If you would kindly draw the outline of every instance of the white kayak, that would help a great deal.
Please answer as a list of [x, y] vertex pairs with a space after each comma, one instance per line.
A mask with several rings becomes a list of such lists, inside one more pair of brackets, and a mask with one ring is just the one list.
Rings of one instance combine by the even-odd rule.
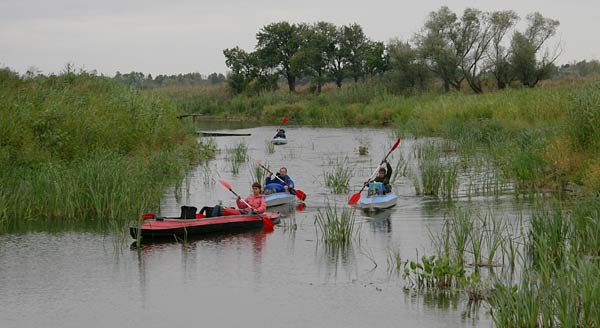
[[295, 202], [296, 196], [287, 192], [278, 192], [276, 193], [275, 193], [264, 195], [267, 205], [267, 207], [276, 206], [286, 204], [291, 204]]
[[395, 193], [392, 192], [384, 195], [374, 195], [362, 197], [359, 200], [355, 205], [357, 207], [363, 209], [385, 209], [390, 208], [396, 205], [398, 197]]
[[278, 138], [273, 138], [271, 142], [276, 145], [288, 144], [287, 143], [287, 139], [285, 138], [276, 137]]

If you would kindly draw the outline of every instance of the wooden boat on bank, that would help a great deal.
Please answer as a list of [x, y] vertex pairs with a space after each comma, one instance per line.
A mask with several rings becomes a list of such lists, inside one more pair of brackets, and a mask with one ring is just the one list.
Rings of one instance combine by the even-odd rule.
[[144, 222], [140, 225], [134, 225], [130, 227], [130, 234], [135, 240], [139, 234], [143, 238], [155, 239], [153, 238], [183, 237], [215, 233], [220, 233], [240, 231], [248, 231], [261, 229], [264, 227], [263, 218], [264, 217], [276, 224], [279, 223], [279, 213], [267, 212], [261, 215], [254, 214], [248, 215], [235, 215], [212, 217], [207, 218], [200, 214], [196, 214], [196, 218], [192, 219], [183, 219], [180, 217], [158, 217], [153, 214], [146, 214], [143, 216]]

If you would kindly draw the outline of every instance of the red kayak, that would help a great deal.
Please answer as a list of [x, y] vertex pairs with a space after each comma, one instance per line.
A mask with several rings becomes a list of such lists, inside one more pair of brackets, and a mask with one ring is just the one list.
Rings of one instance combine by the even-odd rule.
[[270, 219], [273, 223], [279, 223], [279, 213], [270, 212], [266, 212], [260, 216], [255, 214], [245, 215], [231, 215], [206, 218], [201, 214], [196, 214], [196, 219], [181, 219], [181, 217], [157, 217], [153, 214], [143, 214], [144, 222], [139, 226], [130, 226], [130, 233], [133, 238], [137, 238], [138, 232], [145, 238], [159, 238], [176, 236], [181, 237], [193, 236], [214, 233], [240, 231], [246, 231], [262, 229], [264, 225], [262, 217]]

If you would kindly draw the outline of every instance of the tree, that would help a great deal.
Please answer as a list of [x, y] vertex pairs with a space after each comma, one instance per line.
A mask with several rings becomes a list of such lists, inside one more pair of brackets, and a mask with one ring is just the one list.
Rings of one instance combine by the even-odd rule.
[[389, 59], [387, 54], [385, 45], [381, 42], [367, 41], [366, 45], [365, 45], [363, 54], [364, 56], [364, 71], [366, 75], [373, 77], [376, 75], [381, 75], [388, 70]]
[[355, 82], [358, 82], [358, 79], [364, 76], [365, 54], [365, 49], [367, 46], [368, 41], [360, 25], [356, 24], [350, 24], [352, 25], [342, 27], [342, 32], [340, 46], [341, 55], [346, 59], [346, 64], [347, 74], [354, 79]]
[[454, 44], [457, 44], [461, 46], [457, 54], [460, 59], [460, 67], [463, 75], [468, 84], [475, 93], [482, 93], [483, 89], [482, 85], [483, 75], [485, 71], [482, 61], [493, 39], [493, 28], [488, 14], [476, 9], [466, 8], [462, 16]]
[[389, 83], [391, 88], [401, 93], [414, 90], [425, 90], [430, 82], [431, 76], [430, 72], [426, 65], [418, 60], [418, 53], [417, 49], [412, 48], [408, 42], [402, 42], [398, 40], [392, 40], [387, 47], [387, 52], [389, 60], [389, 69], [386, 73], [386, 79]]
[[229, 49], [225, 49], [223, 53], [226, 59], [226, 65], [231, 71], [227, 77], [228, 82], [231, 89], [234, 94], [238, 94], [243, 92], [252, 80], [255, 74], [253, 65], [251, 55], [242, 49], [236, 46], [235, 48]]
[[304, 73], [311, 77], [316, 85], [316, 91], [318, 95], [321, 92], [322, 86], [326, 80], [329, 67], [335, 58], [337, 35], [337, 30], [334, 24], [324, 22], [319, 22], [304, 29], [303, 38], [303, 45], [293, 58], [297, 61], [296, 65], [299, 67], [304, 67]]
[[555, 69], [554, 63], [558, 57], [558, 48], [552, 54], [546, 49], [539, 60], [537, 56], [545, 43], [555, 34], [560, 22], [556, 20], [545, 18], [538, 12], [527, 15], [528, 26], [524, 32], [516, 32], [513, 36], [511, 44], [512, 55], [510, 61], [516, 78], [525, 86], [530, 87], [534, 87], [541, 79], [548, 78]]
[[329, 73], [331, 77], [335, 82], [338, 88], [341, 88], [343, 79], [347, 76], [347, 66], [349, 65], [347, 56], [344, 54], [347, 52], [343, 45], [343, 33], [344, 27], [338, 27], [336, 30], [336, 39], [335, 44], [332, 55], [329, 68]]
[[258, 42], [256, 47], [260, 52], [264, 59], [268, 57], [264, 62], [271, 62], [287, 80], [290, 93], [295, 91], [296, 79], [298, 75], [298, 71], [303, 68], [292, 65], [292, 58], [298, 51], [301, 45], [301, 31], [306, 27], [303, 25], [290, 24], [287, 22], [279, 22], [266, 25], [258, 32], [256, 37]]
[[517, 14], [513, 11], [499, 11], [491, 13], [490, 20], [492, 31], [492, 41], [491, 46], [488, 52], [488, 63], [489, 71], [495, 76], [498, 89], [504, 89], [514, 79], [509, 61], [509, 57], [510, 53], [509, 48], [504, 45], [505, 34], [515, 25], [519, 18]]
[[448, 92], [451, 86], [459, 90], [464, 77], [459, 67], [461, 60], [460, 54], [464, 45], [456, 43], [459, 35], [457, 32], [457, 16], [444, 6], [436, 12], [431, 12], [423, 30], [415, 36], [415, 42], [419, 49], [419, 57], [435, 75], [441, 79], [444, 87], [444, 91]]

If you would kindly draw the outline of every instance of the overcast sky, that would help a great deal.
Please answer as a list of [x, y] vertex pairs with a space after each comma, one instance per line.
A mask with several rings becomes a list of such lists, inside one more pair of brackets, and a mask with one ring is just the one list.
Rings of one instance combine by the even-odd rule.
[[133, 71], [154, 74], [173, 74], [197, 72], [207, 75], [213, 72], [226, 73], [222, 49], [238, 46], [252, 52], [256, 42], [255, 35], [263, 26], [280, 21], [313, 23], [319, 21], [330, 22], [338, 26], [356, 23], [362, 26], [365, 33], [371, 40], [387, 42], [395, 38], [407, 41], [422, 27], [429, 13], [445, 5], [459, 16], [467, 6], [485, 11], [514, 10], [523, 20], [527, 14], [538, 11], [545, 17], [556, 19], [560, 22], [557, 35], [551, 40], [551, 44], [560, 44], [562, 51], [558, 64], [583, 60], [600, 59], [600, 0], [524, 0], [486, 1], [448, 0], [444, 2], [429, 0], [400, 1], [358, 0], [168, 0], [0, 0], [0, 67], [7, 67], [22, 73], [33, 67], [45, 74], [60, 73], [68, 62], [78, 67], [112, 76], [118, 71], [125, 73]]

